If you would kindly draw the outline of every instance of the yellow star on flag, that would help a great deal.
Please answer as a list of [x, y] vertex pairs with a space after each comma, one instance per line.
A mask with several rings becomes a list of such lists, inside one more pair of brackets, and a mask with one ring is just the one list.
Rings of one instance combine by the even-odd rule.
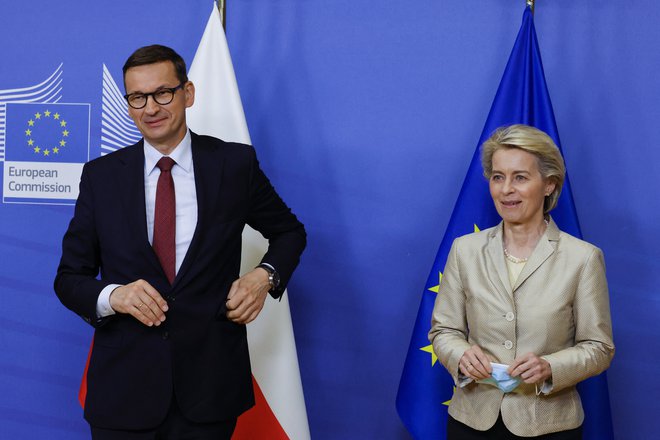
[[35, 154], [36, 153], [39, 153], [41, 151], [40, 147], [36, 146], [34, 149]]
[[43, 151], [44, 156], [49, 156], [50, 152], [47, 148], [46, 150]]
[[429, 345], [421, 348], [420, 349], [420, 350], [431, 354], [431, 358], [432, 368], [438, 360], [438, 359], [433, 349], [433, 345]]
[[66, 141], [62, 140], [59, 142], [59, 144], [62, 148], [63, 147], [66, 145]]
[[64, 130], [63, 129], [62, 134], [64, 137], [68, 137], [69, 133], [69, 131], [68, 130]]
[[47, 109], [44, 113], [44, 114], [46, 117], [50, 117], [51, 112], [48, 110]]
[[440, 284], [442, 280], [442, 276], [443, 276], [442, 272], [439, 272], [439, 280], [438, 285], [433, 286], [429, 288], [428, 289], [428, 290], [433, 292], [438, 293], [439, 291]]
[[60, 123], [60, 124], [62, 127], [66, 127], [67, 124], [65, 120], [62, 120]]
[[29, 127], [30, 126], [34, 126], [34, 120], [30, 119], [28, 122]]
[[[437, 293], [439, 292], [439, 287], [442, 280], [442, 276], [443, 276], [442, 272], [439, 272], [439, 280], [438, 285], [433, 286], [427, 289], [430, 291]], [[473, 224], [474, 228], [474, 232], [479, 232], [480, 230], [476, 224]]]
[[[448, 406], [451, 402], [451, 398], [450, 400], [443, 402], [443, 405]], [[456, 389], [455, 385], [453, 388], [452, 399], [453, 397], [453, 393], [455, 393]]]
[[31, 136], [32, 132], [30, 129], [26, 129], [25, 132], [26, 136]]
[[59, 153], [59, 148], [55, 147], [54, 147], [52, 151], [53, 151], [54, 155], [55, 154]]
[[53, 116], [55, 120], [59, 120], [60, 116], [60, 114], [56, 112]]
[[34, 143], [35, 142], [31, 139], [29, 139], [27, 143], [28, 143], [29, 146], [32, 146]]
[[35, 119], [41, 119], [41, 114], [39, 113], [35, 113]]

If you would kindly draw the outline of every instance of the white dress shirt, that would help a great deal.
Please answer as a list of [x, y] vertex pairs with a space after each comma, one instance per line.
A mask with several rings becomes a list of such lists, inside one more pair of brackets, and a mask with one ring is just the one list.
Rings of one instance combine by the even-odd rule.
[[[171, 171], [175, 189], [176, 218], [175, 225], [175, 238], [176, 258], [175, 269], [177, 274], [189, 247], [197, 224], [198, 214], [190, 131], [187, 131], [185, 137], [175, 148], [169, 156], [176, 162]], [[145, 140], [144, 147], [145, 165], [144, 170], [146, 219], [149, 244], [153, 244], [153, 234], [155, 211], [155, 203], [157, 183], [161, 171], [155, 164], [164, 156]], [[108, 302], [111, 292], [122, 285], [116, 284], [110, 284], [102, 290], [97, 301], [97, 314], [99, 318], [111, 315], [115, 313]]]

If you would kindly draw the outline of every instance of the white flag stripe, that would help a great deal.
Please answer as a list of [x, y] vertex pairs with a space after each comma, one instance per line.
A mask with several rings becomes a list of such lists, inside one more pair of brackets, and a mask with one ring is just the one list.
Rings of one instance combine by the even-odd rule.
[[192, 116], [195, 123], [202, 124], [204, 114], [208, 114], [205, 128], [212, 129], [216, 136], [226, 141], [237, 142], [251, 144], [250, 138], [228, 48], [225, 35], [220, 22], [218, 13], [214, 5], [214, 10], [208, 22], [203, 36], [189, 70], [189, 77], [197, 88], [204, 87], [195, 94], [195, 105], [189, 109], [188, 114]]
[[[248, 326], [248, 340], [253, 373], [271, 409], [289, 438], [296, 440], [306, 440], [310, 437], [288, 300], [286, 292], [280, 303], [268, 297], [264, 309], [256, 320]], [[218, 11], [214, 6], [189, 72], [189, 77], [196, 87], [195, 103], [187, 112], [187, 120], [191, 129], [201, 134], [208, 134], [229, 141], [251, 144], [250, 139], [228, 47]], [[258, 264], [267, 247], [267, 243], [259, 233], [246, 226], [243, 235], [243, 256], [241, 266], [241, 274], [252, 269]]]

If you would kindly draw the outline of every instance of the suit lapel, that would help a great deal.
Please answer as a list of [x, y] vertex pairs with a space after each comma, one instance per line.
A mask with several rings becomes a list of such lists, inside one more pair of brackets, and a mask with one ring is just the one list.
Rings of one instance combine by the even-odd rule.
[[117, 185], [121, 194], [127, 221], [127, 225], [130, 236], [134, 237], [143, 256], [148, 261], [162, 272], [162, 268], [153, 249], [148, 241], [144, 184], [144, 159], [143, 140], [134, 145], [124, 148], [118, 157], [121, 164], [117, 177]]
[[219, 196], [224, 162], [224, 157], [218, 149], [213, 148], [195, 133], [191, 132], [191, 144], [192, 152], [198, 215], [197, 223], [190, 245], [175, 279], [173, 287], [177, 285], [192, 265], [204, 240], [204, 232], [209, 224], [214, 211], [212, 207]]
[[559, 230], [555, 223], [551, 219], [545, 231], [521, 272], [513, 288], [514, 292], [555, 252], [556, 245], [555, 244], [559, 237]]
[[511, 298], [513, 295], [513, 291], [509, 281], [508, 272], [504, 259], [502, 235], [503, 231], [503, 224], [501, 223], [490, 232], [486, 250], [487, 260], [489, 265], [488, 269], [488, 273], [496, 273], [498, 276], [491, 281], [497, 284], [502, 291], [507, 293]]

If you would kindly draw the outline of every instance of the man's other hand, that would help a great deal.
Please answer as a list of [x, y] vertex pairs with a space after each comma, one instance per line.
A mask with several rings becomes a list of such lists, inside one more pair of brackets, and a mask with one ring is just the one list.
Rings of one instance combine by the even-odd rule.
[[263, 308], [267, 295], [270, 288], [268, 272], [262, 268], [256, 268], [233, 282], [228, 295], [226, 304], [227, 312], [227, 318], [232, 321], [239, 324], [246, 324], [254, 320]]

